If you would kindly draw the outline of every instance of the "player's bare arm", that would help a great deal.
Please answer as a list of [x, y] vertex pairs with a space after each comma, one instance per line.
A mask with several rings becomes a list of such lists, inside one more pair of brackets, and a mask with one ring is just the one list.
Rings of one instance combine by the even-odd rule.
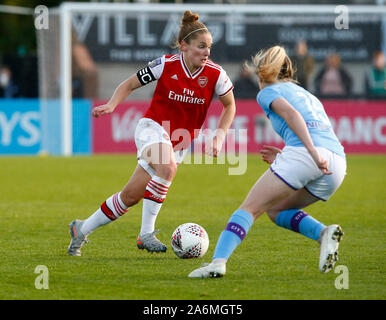
[[142, 86], [136, 74], [135, 74], [130, 77], [121, 83], [116, 89], [113, 95], [109, 101], [105, 104], [100, 106], [95, 107], [92, 111], [92, 115], [97, 118], [106, 114], [111, 114], [120, 103], [125, 99], [136, 89]]
[[317, 165], [324, 174], [333, 174], [328, 169], [327, 161], [322, 158], [317, 150], [314, 145], [304, 120], [300, 114], [286, 99], [282, 98], [278, 98], [273, 101], [271, 105], [271, 109], [277, 114], [285, 120], [289, 128], [296, 134], [310, 154]]
[[227, 132], [234, 118], [236, 111], [235, 99], [234, 98], [233, 91], [231, 91], [226, 95], [219, 98], [223, 106], [223, 110], [220, 117], [219, 123], [213, 143], [213, 156], [217, 156], [220, 151]]

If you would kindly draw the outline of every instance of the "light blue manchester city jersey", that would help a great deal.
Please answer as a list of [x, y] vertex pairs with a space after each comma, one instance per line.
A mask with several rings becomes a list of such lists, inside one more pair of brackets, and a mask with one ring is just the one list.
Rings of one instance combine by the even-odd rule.
[[336, 136], [322, 104], [316, 97], [301, 87], [291, 82], [280, 82], [266, 87], [257, 94], [257, 101], [271, 122], [274, 129], [283, 139], [286, 146], [303, 146], [302, 142], [288, 126], [285, 121], [270, 108], [272, 102], [278, 98], [284, 98], [299, 112], [305, 121], [312, 139], [315, 146], [323, 147], [343, 157], [345, 156], [343, 147]]

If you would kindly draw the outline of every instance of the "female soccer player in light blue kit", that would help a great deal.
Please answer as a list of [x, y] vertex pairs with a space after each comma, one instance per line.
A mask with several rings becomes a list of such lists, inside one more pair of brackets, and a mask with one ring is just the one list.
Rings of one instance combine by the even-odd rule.
[[337, 260], [337, 251], [343, 232], [339, 225], [326, 226], [301, 210], [319, 200], [326, 201], [331, 197], [341, 184], [346, 173], [346, 160], [343, 148], [333, 131], [331, 124], [320, 101], [307, 91], [294, 83], [292, 64], [283, 47], [276, 46], [259, 53], [253, 59], [254, 67], [259, 78], [260, 91], [257, 97], [257, 101], [269, 119], [275, 131], [283, 138], [285, 145], [283, 150], [272, 147], [264, 147], [261, 152], [263, 160], [271, 164], [270, 168], [259, 178], [238, 210], [234, 212], [220, 236], [216, 246], [212, 262], [206, 266], [195, 270], [188, 275], [193, 278], [221, 277], [226, 273], [226, 261], [244, 238], [255, 220], [265, 212], [276, 225], [299, 233], [320, 243], [319, 270], [324, 273], [330, 271]]

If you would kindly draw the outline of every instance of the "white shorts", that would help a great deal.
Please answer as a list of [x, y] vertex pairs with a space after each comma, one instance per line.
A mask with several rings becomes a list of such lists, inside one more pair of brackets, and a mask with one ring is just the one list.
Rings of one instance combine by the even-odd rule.
[[[138, 122], [135, 132], [135, 142], [137, 149], [137, 155], [138, 163], [152, 177], [155, 175], [155, 171], [143, 157], [143, 151], [149, 146], [154, 144], [163, 143], [167, 144], [173, 147], [170, 138], [168, 134], [162, 126], [155, 121], [151, 119], [147, 118], [141, 118]], [[174, 159], [177, 165], [181, 163], [188, 152], [188, 148], [183, 150], [179, 150], [174, 152]]]
[[270, 167], [271, 171], [290, 187], [296, 190], [304, 188], [312, 195], [324, 201], [328, 200], [335, 192], [341, 184], [346, 174], [346, 159], [322, 147], [317, 147], [318, 153], [328, 162], [328, 169], [333, 173], [330, 175], [325, 175], [317, 166], [309, 153], [305, 147], [298, 147], [286, 146], [281, 154], [277, 154], [276, 158]]

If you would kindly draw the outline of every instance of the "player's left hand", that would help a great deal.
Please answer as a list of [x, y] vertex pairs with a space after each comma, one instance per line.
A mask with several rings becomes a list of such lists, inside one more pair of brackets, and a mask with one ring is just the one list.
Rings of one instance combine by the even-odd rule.
[[216, 135], [212, 140], [208, 141], [205, 144], [205, 153], [208, 155], [215, 157], [217, 157], [221, 150], [222, 146], [222, 141]]

